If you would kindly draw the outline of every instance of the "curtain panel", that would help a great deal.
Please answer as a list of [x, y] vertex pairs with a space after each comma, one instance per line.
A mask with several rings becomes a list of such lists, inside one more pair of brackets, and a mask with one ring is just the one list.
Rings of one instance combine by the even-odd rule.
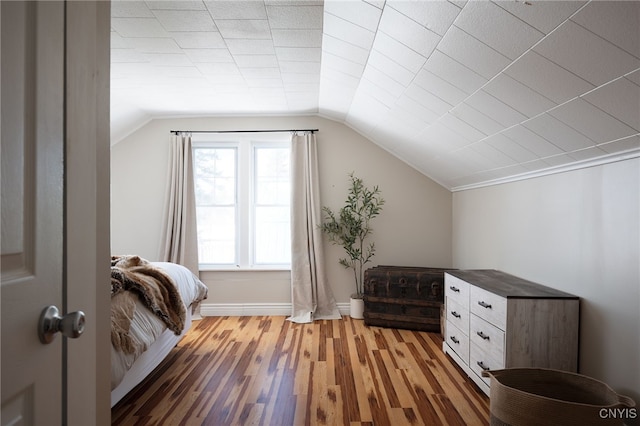
[[291, 207], [291, 225], [292, 263], [291, 268], [292, 290], [292, 313], [288, 320], [300, 323], [307, 323], [319, 319], [340, 319], [341, 317], [324, 271], [324, 260], [322, 244], [322, 232], [319, 226], [322, 220], [320, 203], [316, 135], [310, 132], [301, 135], [296, 133], [292, 134], [291, 177], [292, 192]]
[[166, 203], [163, 222], [164, 226], [162, 230], [160, 260], [181, 264], [188, 268], [197, 276], [199, 272], [195, 196], [194, 184], [191, 135], [183, 133], [172, 135], [169, 162], [169, 174], [165, 199]]

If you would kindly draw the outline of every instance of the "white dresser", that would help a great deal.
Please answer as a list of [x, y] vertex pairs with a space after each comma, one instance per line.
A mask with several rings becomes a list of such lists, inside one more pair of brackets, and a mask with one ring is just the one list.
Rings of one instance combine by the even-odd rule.
[[549, 368], [577, 372], [578, 362], [579, 315], [579, 298], [575, 296], [495, 270], [453, 270], [445, 273], [445, 305], [446, 313], [444, 350], [485, 393], [489, 393], [490, 379], [481, 376], [482, 371], [516, 367], [530, 367]]

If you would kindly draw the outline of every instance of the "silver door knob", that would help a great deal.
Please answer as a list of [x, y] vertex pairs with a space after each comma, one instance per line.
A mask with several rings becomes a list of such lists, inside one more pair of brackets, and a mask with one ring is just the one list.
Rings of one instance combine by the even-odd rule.
[[77, 338], [83, 333], [85, 325], [85, 314], [81, 311], [74, 312], [61, 316], [57, 307], [52, 305], [47, 307], [42, 311], [38, 324], [38, 334], [40, 341], [44, 344], [50, 343], [54, 340], [56, 333], [60, 332], [65, 336], [71, 338]]

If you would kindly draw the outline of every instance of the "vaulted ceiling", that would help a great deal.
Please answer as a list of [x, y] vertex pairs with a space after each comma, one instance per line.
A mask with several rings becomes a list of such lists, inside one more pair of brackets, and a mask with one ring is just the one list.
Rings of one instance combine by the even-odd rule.
[[452, 191], [534, 173], [640, 155], [640, 1], [489, 1], [401, 0], [117, 1], [112, 1], [112, 137], [117, 138], [142, 122], [154, 117], [220, 115], [316, 114], [344, 123]]

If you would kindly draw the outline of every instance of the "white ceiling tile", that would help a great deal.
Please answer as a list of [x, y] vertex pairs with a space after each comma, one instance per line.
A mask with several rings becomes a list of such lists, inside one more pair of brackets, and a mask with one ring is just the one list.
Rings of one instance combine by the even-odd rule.
[[274, 46], [281, 47], [322, 47], [322, 30], [306, 30], [290, 29], [275, 30], [271, 30]]
[[320, 79], [319, 75], [317, 74], [296, 73], [292, 73], [282, 72], [281, 76], [282, 82], [286, 85], [290, 84], [307, 83], [313, 83], [318, 84]]
[[160, 53], [154, 53], [152, 54], [143, 54], [143, 56], [148, 63], [152, 65], [165, 66], [188, 66], [192, 67], [195, 65], [193, 63], [187, 55], [183, 53], [172, 53], [168, 54]]
[[405, 87], [414, 79], [415, 73], [403, 67], [396, 62], [376, 50], [372, 50], [366, 68], [373, 67], [382, 72]]
[[[381, 88], [393, 95], [394, 101], [405, 91], [405, 86], [395, 80], [386, 74], [372, 67], [366, 67], [362, 77], [367, 80], [375, 84], [376, 86]], [[366, 93], [366, 88], [361, 86], [360, 90]], [[385, 103], [388, 105], [392, 105], [392, 103]]]
[[455, 26], [463, 30], [510, 59], [515, 59], [526, 51], [545, 35], [490, 1], [472, 1], [467, 4], [455, 21]]
[[366, 64], [369, 54], [369, 50], [347, 42], [326, 34], [323, 35], [322, 51], [330, 53], [348, 60], [352, 62], [364, 65]]
[[210, 14], [206, 11], [171, 10], [158, 10], [153, 12], [158, 20], [167, 31], [216, 31], [216, 27]]
[[470, 141], [474, 142], [483, 139], [486, 135], [470, 124], [462, 120], [458, 117], [450, 113], [448, 113], [440, 118], [439, 122], [448, 127], [457, 133], [458, 133]]
[[473, 141], [466, 138], [441, 122], [437, 121], [421, 134], [421, 136], [429, 140], [442, 142], [447, 146], [449, 151], [461, 148], [472, 143]]
[[424, 69], [418, 73], [415, 78], [415, 83], [421, 87], [437, 96], [452, 105], [456, 105], [467, 97], [466, 93], [438, 76]]
[[424, 107], [434, 112], [439, 116], [441, 116], [448, 112], [452, 107], [452, 105], [439, 98], [432, 93], [422, 88], [413, 82], [405, 93]]
[[[321, 65], [321, 80], [323, 84], [330, 84], [338, 87], [342, 90], [352, 90], [355, 92], [360, 81], [361, 73], [356, 76], [347, 74], [338, 69], [329, 68], [324, 60]], [[340, 93], [336, 93], [337, 96]]]
[[544, 114], [522, 124], [522, 125], [552, 143], [564, 151], [568, 152], [589, 147], [596, 144], [587, 137], [549, 114]]
[[487, 141], [482, 141], [477, 143], [470, 146], [471, 149], [481, 155], [490, 160], [497, 167], [505, 167], [510, 166], [515, 164], [517, 162], [515, 160], [486, 142]]
[[128, 49], [133, 47], [129, 44], [129, 43], [127, 38], [124, 38], [114, 31], [111, 31], [110, 36], [111, 45], [111, 49]]
[[369, 51], [371, 48], [375, 36], [374, 32], [359, 26], [351, 22], [331, 14], [325, 14], [324, 19], [324, 34], [357, 46]]
[[220, 33], [216, 31], [217, 32], [172, 32], [171, 35], [179, 46], [184, 49], [199, 48], [226, 48], [226, 45]]
[[483, 43], [454, 25], [444, 37], [438, 46], [438, 50], [467, 67], [475, 72], [488, 79], [492, 78], [506, 67], [510, 62], [508, 58]]
[[494, 79], [484, 86], [483, 90], [505, 103], [528, 117], [532, 117], [541, 113], [555, 106], [557, 104], [526, 86], [503, 73], [501, 73]]
[[607, 153], [601, 149], [597, 147], [591, 147], [584, 149], [580, 150], [569, 153], [567, 155], [577, 161], [583, 161], [592, 159], [600, 157]]
[[516, 142], [501, 133], [499, 133], [489, 137], [483, 141], [509, 157], [520, 163], [535, 160], [538, 158], [535, 154], [523, 147]]
[[630, 127], [584, 100], [585, 99], [578, 98], [555, 109], [549, 112], [549, 114], [578, 131], [597, 143], [601, 143], [622, 138], [637, 133], [637, 130]]
[[571, 20], [586, 28], [590, 31], [605, 39], [638, 58], [640, 58], [640, 2], [636, 1], [592, 1], [575, 15]]
[[234, 75], [239, 76], [240, 74], [239, 70], [235, 63], [200, 63], [195, 64], [202, 74], [207, 75]]
[[194, 63], [213, 62], [233, 62], [234, 60], [230, 53], [227, 49], [182, 49]]
[[268, 5], [266, 9], [271, 28], [276, 29], [322, 29], [323, 15], [323, 7], [314, 5], [304, 6], [276, 6]]
[[273, 42], [272, 40], [252, 40], [234, 39], [225, 40], [228, 48], [233, 55], [238, 54], [274, 54], [275, 52]]
[[461, 103], [451, 110], [451, 114], [452, 114], [480, 131], [486, 135], [491, 135], [504, 129], [504, 126], [494, 120], [466, 103]]
[[239, 68], [242, 75], [247, 79], [276, 79], [280, 78], [280, 70], [277, 68]]
[[266, 19], [267, 17], [265, 6], [263, 1], [253, 1], [249, 0], [237, 1], [223, 1], [216, 0], [212, 1], [205, 1], [205, 5], [215, 19]]
[[187, 0], [169, 1], [168, 0], [154, 1], [146, 0], [145, 2], [150, 9], [155, 10], [206, 10], [206, 8], [202, 2], [203, 1], [191, 1]]
[[134, 49], [125, 49], [111, 48], [111, 63], [143, 63], [148, 62], [143, 54]]
[[428, 29], [442, 36], [444, 35], [460, 12], [460, 8], [452, 3], [445, 1], [417, 1], [395, 0], [387, 0], [387, 6], [395, 9], [419, 23]]
[[413, 115], [417, 118], [428, 124], [430, 124], [434, 122], [438, 119], [440, 115], [425, 107], [415, 100], [403, 93], [396, 102], [396, 106], [402, 109], [406, 114]]
[[133, 37], [137, 38], [144, 37], [169, 37], [170, 35], [160, 23], [154, 18], [113, 18], [111, 21], [111, 28], [123, 37]]
[[604, 144], [598, 145], [599, 148], [608, 153], [616, 153], [623, 152], [640, 149], [640, 133], [632, 136]]
[[216, 24], [223, 38], [228, 39], [271, 39], [271, 29], [267, 20], [217, 20]]
[[637, 85], [640, 86], [640, 69], [638, 69], [624, 76], [626, 78]]
[[244, 77], [246, 82], [249, 87], [254, 88], [264, 87], [265, 88], [272, 87], [270, 88], [277, 87], [282, 88], [283, 84], [282, 79], [274, 78], [268, 79], [270, 78], [252, 78]]
[[339, 56], [333, 55], [326, 52], [323, 56], [322, 68], [326, 67], [329, 69], [336, 70], [347, 75], [355, 77], [359, 79], [364, 71], [364, 65], [352, 62]]
[[313, 93], [315, 92], [317, 97], [318, 87], [318, 83], [292, 83], [290, 84], [285, 84], [284, 87], [285, 92], [304, 92]]
[[315, 75], [319, 75], [320, 71], [320, 62], [313, 62], [291, 61], [279, 61], [280, 68], [283, 73], [310, 73]]
[[640, 59], [636, 58], [596, 35], [571, 21], [567, 21], [533, 49], [538, 53], [586, 80], [597, 86], [603, 84], [640, 67]]
[[320, 48], [306, 48], [284, 47], [275, 47], [276, 55], [279, 60], [290, 61], [310, 61], [319, 62], [321, 61], [322, 49]]
[[523, 1], [496, 1], [495, 4], [532, 26], [546, 34], [550, 32], [567, 19], [586, 2], [582, 1], [574, 0], [563, 1], [556, 0], [552, 1], [540, 2], [529, 4]]
[[426, 62], [424, 68], [429, 71], [452, 84], [468, 94], [473, 93], [485, 84], [488, 80], [445, 54], [436, 49]]
[[622, 78], [603, 86], [602, 86], [584, 96], [583, 99], [637, 130], [640, 131], [640, 87], [627, 78]]
[[426, 59], [424, 56], [411, 49], [398, 41], [382, 32], [377, 32], [373, 46], [373, 50], [381, 53], [405, 68], [415, 73], [419, 71], [425, 63]]
[[385, 6], [380, 23], [379, 30], [426, 57], [429, 57], [438, 44], [441, 38], [438, 34], [429, 30], [421, 25], [395, 10]]
[[581, 78], [552, 62], [544, 57], [533, 51], [529, 51], [506, 69], [505, 73], [518, 81], [534, 90], [549, 99], [557, 103], [561, 103], [583, 94], [595, 87]]
[[540, 157], [546, 157], [563, 153], [561, 149], [539, 135], [522, 125], [518, 125], [506, 130], [502, 132], [503, 135], [514, 141], [529, 151]]
[[481, 111], [505, 127], [508, 127], [522, 122], [528, 118], [521, 113], [483, 90], [479, 90], [467, 99], [465, 103], [479, 111]]
[[121, 17], [130, 18], [140, 17], [145, 18], [154, 18], [153, 12], [148, 8], [145, 2], [139, 1], [111, 1], [111, 18], [117, 18]]
[[238, 67], [245, 68], [249, 67], [260, 68], [278, 68], [278, 60], [276, 55], [234, 55], [231, 60], [235, 61]]
[[129, 44], [140, 52], [145, 53], [179, 53], [182, 51], [172, 38], [144, 38], [133, 38], [129, 39]]
[[324, 6], [325, 15], [330, 14], [353, 23], [372, 32], [376, 31], [379, 23], [382, 9], [362, 1], [326, 0]]

